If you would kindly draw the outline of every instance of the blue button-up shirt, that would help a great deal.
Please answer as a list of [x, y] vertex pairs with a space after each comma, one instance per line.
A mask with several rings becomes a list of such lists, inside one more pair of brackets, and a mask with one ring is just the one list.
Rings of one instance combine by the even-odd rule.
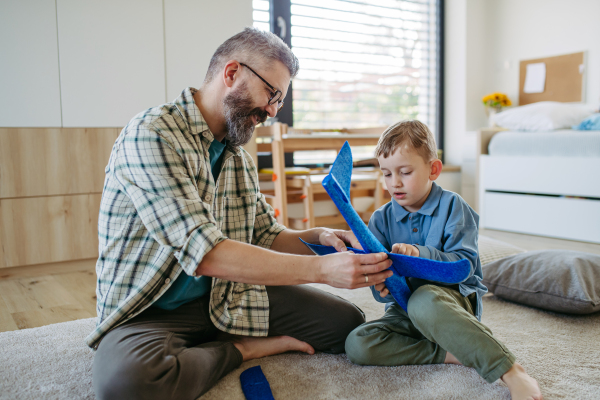
[[[433, 181], [431, 192], [420, 210], [412, 213], [406, 210], [394, 200], [384, 205], [373, 214], [369, 222], [369, 229], [388, 251], [391, 251], [393, 244], [400, 243], [415, 245], [420, 253], [419, 257], [440, 261], [457, 261], [461, 259], [467, 259], [471, 264], [471, 271], [469, 277], [458, 285], [461, 294], [465, 297], [473, 293], [477, 293], [477, 302], [475, 312], [476, 317], [480, 320], [482, 312], [482, 296], [487, 292], [487, 288], [481, 283], [482, 271], [478, 251], [478, 228], [479, 216], [458, 194], [443, 189]], [[442, 286], [445, 284], [414, 278], [408, 278], [409, 282], [413, 290], [425, 284], [431, 283]], [[383, 299], [372, 286], [373, 295], [378, 302], [389, 303], [395, 301], [390, 294]]]

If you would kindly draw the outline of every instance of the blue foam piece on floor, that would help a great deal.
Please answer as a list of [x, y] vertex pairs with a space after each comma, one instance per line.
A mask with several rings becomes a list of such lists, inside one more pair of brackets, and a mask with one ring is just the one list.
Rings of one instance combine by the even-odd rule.
[[260, 366], [255, 366], [242, 372], [240, 376], [240, 380], [243, 392], [247, 400], [274, 400], [270, 386]]
[[[444, 283], [456, 284], [468, 279], [471, 269], [470, 261], [464, 259], [454, 262], [444, 262], [390, 253], [385, 248], [371, 232], [353, 208], [350, 199], [350, 191], [352, 168], [352, 156], [349, 144], [346, 142], [340, 151], [329, 173], [323, 180], [322, 184], [355, 235], [364, 250], [351, 249], [357, 253], [370, 253], [385, 252], [394, 263], [390, 268], [395, 274], [386, 280], [386, 285], [392, 295], [401, 307], [406, 311], [408, 302], [411, 292], [406, 282], [406, 277], [414, 277]], [[328, 250], [322, 249], [330, 246], [315, 245], [304, 242], [316, 254], [322, 255], [337, 252], [332, 246]]]

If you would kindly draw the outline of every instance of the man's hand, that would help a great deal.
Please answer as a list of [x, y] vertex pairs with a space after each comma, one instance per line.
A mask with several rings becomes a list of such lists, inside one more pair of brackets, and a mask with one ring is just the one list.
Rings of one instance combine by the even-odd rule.
[[363, 250], [360, 244], [352, 231], [336, 230], [324, 228], [323, 229], [319, 236], [319, 241], [321, 245], [332, 246], [339, 252], [347, 251], [347, 244], [354, 248]]
[[386, 286], [385, 283], [382, 283], [374, 285], [375, 289], [380, 292], [380, 296], [383, 298], [385, 298], [389, 293], [389, 291]]
[[391, 266], [392, 262], [388, 258], [386, 253], [358, 254], [344, 252], [318, 257], [316, 261], [319, 263], [320, 277], [319, 282], [327, 284], [334, 287], [352, 289], [367, 287], [383, 283], [386, 279], [392, 275], [392, 271], [385, 271]]
[[391, 253], [403, 254], [408, 256], [419, 257], [420, 252], [416, 246], [411, 245], [403, 243], [397, 243], [392, 246], [392, 250]]

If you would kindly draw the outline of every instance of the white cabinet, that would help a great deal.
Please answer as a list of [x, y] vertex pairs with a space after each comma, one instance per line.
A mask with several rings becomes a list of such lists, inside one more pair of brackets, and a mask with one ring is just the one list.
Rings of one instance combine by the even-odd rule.
[[189, 86], [198, 87], [202, 84], [211, 58], [218, 46], [231, 36], [249, 26], [253, 24], [252, 11], [252, 2], [248, 0], [231, 0], [209, 1], [185, 0], [164, 0], [166, 52], [167, 88], [167, 98], [169, 102], [179, 95], [183, 89]]
[[11, 127], [61, 127], [60, 93], [55, 0], [2, 0], [0, 7], [0, 126]]
[[221, 0], [217, 2], [201, 0], [0, 0], [0, 127], [123, 127], [136, 114], [148, 108], [173, 100], [188, 86], [199, 87], [203, 82], [212, 54], [223, 41], [252, 24], [252, 2], [248, 0]]
[[129, 0], [125, 1], [111, 0], [96, 1], [86, 0], [57, 0], [58, 31], [63, 121], [63, 127], [122, 127], [136, 114], [145, 109], [166, 102], [163, 15], [163, 4], [161, 0]]

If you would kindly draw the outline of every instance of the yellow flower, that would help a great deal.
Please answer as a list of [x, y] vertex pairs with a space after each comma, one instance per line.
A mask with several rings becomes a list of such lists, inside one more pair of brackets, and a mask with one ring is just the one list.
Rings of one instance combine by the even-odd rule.
[[481, 102], [487, 107], [498, 107], [509, 106], [512, 104], [510, 100], [506, 94], [498, 92], [494, 92], [483, 97]]

